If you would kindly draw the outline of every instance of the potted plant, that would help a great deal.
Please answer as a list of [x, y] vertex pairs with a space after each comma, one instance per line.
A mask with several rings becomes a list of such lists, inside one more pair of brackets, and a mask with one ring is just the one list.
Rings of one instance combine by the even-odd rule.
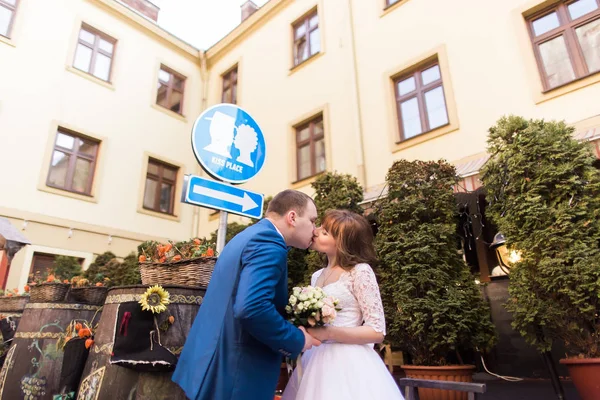
[[187, 241], [161, 243], [154, 241], [148, 241], [138, 245], [138, 258], [142, 283], [146, 285], [167, 284], [175, 284], [189, 286], [199, 286], [206, 287], [210, 280], [216, 259], [215, 249], [211, 243], [205, 239], [194, 238]]
[[29, 286], [25, 285], [23, 293], [19, 293], [18, 289], [14, 289], [5, 291], [0, 289], [0, 312], [8, 313], [9, 312], [22, 312], [29, 301]]
[[572, 136], [574, 129], [563, 122], [524, 119], [520, 117], [511, 116], [500, 119], [491, 129], [487, 147], [491, 157], [481, 173], [491, 203], [487, 211], [507, 239], [510, 248], [522, 251], [520, 261], [513, 265], [510, 274], [509, 300], [506, 306], [513, 316], [513, 327], [523, 335], [527, 342], [535, 346], [541, 351], [549, 351], [553, 340], [561, 340], [567, 348], [568, 357], [559, 362], [566, 364], [580, 395], [584, 400], [600, 398], [600, 388], [597, 383], [600, 376], [600, 172], [594, 165], [595, 158], [587, 143], [577, 141]]
[[34, 303], [55, 302], [60, 302], [64, 301], [70, 285], [70, 281], [66, 280], [62, 281], [60, 277], [54, 273], [54, 271], [49, 269], [45, 272], [35, 271], [35, 273], [29, 275], [28, 285], [30, 289], [30, 302]]
[[103, 305], [107, 295], [108, 286], [111, 286], [111, 282], [109, 278], [105, 277], [101, 274], [96, 274], [91, 281], [81, 276], [76, 276], [71, 279], [71, 284], [70, 295], [73, 301], [84, 304]]
[[[459, 349], [485, 351], [491, 348], [495, 341], [495, 331], [491, 321], [489, 308], [482, 297], [474, 276], [457, 250], [458, 239], [456, 235], [457, 211], [452, 187], [457, 181], [454, 167], [444, 161], [430, 162], [401, 160], [394, 163], [387, 173], [388, 196], [377, 203], [378, 231], [376, 238], [376, 247], [382, 264], [378, 274], [381, 293], [386, 316], [387, 332], [386, 341], [409, 354], [413, 365], [402, 365], [408, 377], [463, 381], [470, 381], [475, 367], [471, 365], [449, 365], [449, 355], [453, 355], [460, 361]], [[429, 389], [419, 389], [420, 399], [461, 398], [461, 394]]]

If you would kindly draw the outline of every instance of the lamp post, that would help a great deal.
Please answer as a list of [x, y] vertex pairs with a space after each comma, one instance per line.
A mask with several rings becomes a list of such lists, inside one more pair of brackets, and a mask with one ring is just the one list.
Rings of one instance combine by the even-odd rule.
[[[506, 242], [506, 238], [502, 233], [498, 232], [494, 237], [492, 244], [489, 247], [494, 250], [499, 264], [492, 272], [492, 276], [505, 276], [510, 274], [510, 271], [513, 264], [521, 260], [521, 253], [515, 250], [509, 251]], [[560, 379], [550, 352], [548, 351], [542, 353], [542, 357], [548, 371], [555, 394], [559, 400], [564, 400], [565, 398], [564, 391]]]
[[492, 276], [496, 276], [509, 275], [512, 265], [517, 262], [521, 260], [521, 255], [519, 251], [515, 250], [509, 251], [506, 245], [506, 239], [503, 234], [499, 232], [494, 236], [494, 240], [490, 246], [490, 249], [494, 250], [499, 264], [492, 272]]

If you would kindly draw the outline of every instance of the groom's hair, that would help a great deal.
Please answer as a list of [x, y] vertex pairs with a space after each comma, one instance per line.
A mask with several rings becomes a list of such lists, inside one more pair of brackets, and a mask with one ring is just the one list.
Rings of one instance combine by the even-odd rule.
[[288, 189], [278, 193], [270, 202], [266, 214], [274, 213], [280, 216], [286, 215], [289, 211], [294, 210], [302, 217], [309, 202], [314, 204], [314, 200], [306, 194], [296, 190]]

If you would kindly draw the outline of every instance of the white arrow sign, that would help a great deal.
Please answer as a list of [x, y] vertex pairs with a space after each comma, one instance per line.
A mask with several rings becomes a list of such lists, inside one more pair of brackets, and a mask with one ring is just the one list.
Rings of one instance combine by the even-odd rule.
[[232, 194], [227, 193], [196, 185], [193, 188], [193, 192], [197, 194], [210, 197], [242, 206], [242, 212], [253, 209], [259, 206], [256, 202], [251, 199], [245, 192], [243, 197], [239, 197]]

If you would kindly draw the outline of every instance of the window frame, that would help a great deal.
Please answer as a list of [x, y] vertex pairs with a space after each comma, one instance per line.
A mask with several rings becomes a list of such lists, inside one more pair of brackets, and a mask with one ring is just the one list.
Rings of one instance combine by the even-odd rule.
[[13, 5], [6, 2], [2, 0], [0, 0], [0, 7], [4, 7], [12, 13], [11, 16], [9, 23], [8, 23], [6, 35], [4, 35], [0, 34], [0, 37], [3, 37], [7, 39], [11, 39], [12, 30], [16, 16], [17, 10], [20, 0], [15, 0], [15, 4]]
[[[296, 163], [296, 180], [299, 181], [313, 177], [326, 171], [326, 167], [324, 171], [316, 172], [317, 167], [316, 162], [316, 142], [323, 141], [323, 145], [325, 146], [325, 127], [323, 114], [321, 113], [300, 124], [299, 124], [294, 127], [295, 131]], [[300, 149], [309, 146], [310, 165], [311, 167], [309, 176], [301, 176], [300, 171]], [[309, 138], [304, 140], [299, 140], [301, 131], [308, 127], [309, 131]], [[315, 125], [320, 122], [322, 123], [323, 129], [321, 134], [315, 136]], [[327, 157], [325, 152], [325, 154], [325, 160]]]
[[[183, 111], [184, 107], [185, 97], [185, 92], [187, 77], [171, 68], [163, 64], [161, 64], [159, 68], [157, 79], [159, 85], [163, 84], [167, 87], [166, 100], [168, 104], [173, 91], [180, 92], [181, 96], [179, 111], [175, 111], [170, 108], [158, 103], [158, 98], [159, 92], [160, 87], [157, 88], [156, 101], [156, 105], [182, 116], [184, 115]], [[160, 79], [160, 70], [170, 74], [169, 82], [165, 82]], [[181, 90], [175, 88], [175, 82], [174, 78], [180, 79], [182, 83], [181, 86]]]
[[[303, 16], [292, 23], [293, 54], [293, 68], [307, 61], [321, 52], [321, 46], [319, 46], [319, 50], [311, 54], [310, 39], [310, 34], [314, 31], [320, 29], [320, 17], [318, 12], [318, 8], [314, 8]], [[298, 44], [303, 41], [305, 42], [308, 49], [306, 58], [301, 60], [298, 57]], [[305, 34], [299, 38], [296, 38], [296, 30], [300, 25], [305, 25]], [[318, 17], [317, 25], [311, 29], [310, 26], [310, 21], [314, 16]], [[321, 39], [321, 34], [319, 34], [319, 38]]]
[[[153, 157], [149, 157], [148, 159], [144, 184], [144, 190], [142, 200], [142, 209], [166, 215], [173, 216], [175, 215], [175, 193], [177, 190], [177, 183], [180, 167], [165, 162]], [[169, 183], [172, 187], [169, 208], [169, 212], [161, 211], [160, 209], [161, 187], [162, 183]], [[157, 183], [154, 202], [155, 203], [153, 208], [147, 207], [145, 204], [145, 199], [147, 187], [147, 180], [150, 179], [155, 180]], [[164, 177], [164, 171], [165, 167], [174, 170], [176, 179], [172, 180]], [[155, 164], [159, 169], [158, 175], [151, 173], [148, 168], [151, 164]]]
[[[117, 39], [85, 23], [82, 23], [77, 33], [77, 40], [74, 51], [72, 67], [77, 70], [87, 74], [99, 80], [111, 84], [112, 82], [113, 66], [114, 57], [117, 49]], [[91, 47], [92, 53], [88, 71], [83, 70], [75, 66], [75, 61], [79, 44], [89, 48], [90, 43], [83, 40], [80, 36], [81, 30], [85, 30], [95, 36], [93, 46]], [[108, 77], [107, 81], [93, 74], [96, 66], [95, 63], [98, 52], [110, 59], [110, 64]], [[109, 53], [99, 48], [99, 39], [103, 39], [113, 45], [112, 53]]]
[[[433, 59], [418, 65], [392, 78], [392, 83], [394, 87], [394, 95], [396, 103], [396, 109], [397, 121], [399, 132], [399, 142], [404, 142], [444, 127], [450, 124], [450, 115], [443, 77], [442, 68], [438, 56]], [[424, 94], [439, 87], [441, 87], [444, 100], [447, 120], [446, 124], [430, 128], [429, 123]], [[416, 97], [419, 110], [419, 115], [422, 129], [421, 132], [408, 138], [405, 137], [402, 116], [401, 103]], [[422, 72], [437, 65], [440, 72], [440, 76], [438, 80], [431, 82], [426, 85], [422, 85]], [[398, 85], [402, 81], [414, 76], [415, 82], [415, 90], [405, 95], [400, 95]]]
[[[222, 75], [222, 91], [221, 102], [224, 103], [237, 104], [238, 84], [239, 75], [238, 68], [237, 64]], [[229, 99], [226, 98], [225, 93], [226, 89], [230, 89], [230, 94]], [[233, 89], [234, 89], [235, 87], [235, 93]]]
[[[526, 17], [526, 21], [531, 43], [536, 61], [544, 93], [570, 84], [574, 82], [595, 74], [600, 73], [600, 71], [590, 72], [575, 31], [578, 28], [600, 18], [600, 0], [595, 0], [598, 7], [597, 9], [574, 20], [571, 20], [568, 10], [569, 5], [576, 2], [578, 0], [562, 0], [554, 4]], [[548, 42], [561, 36], [564, 38], [567, 52], [575, 76], [572, 80], [565, 82], [553, 87], [550, 86], [539, 48], [541, 44]], [[556, 11], [560, 26], [538, 36], [536, 36], [533, 28], [533, 22]]]
[[[50, 161], [45, 184], [49, 187], [93, 198], [92, 189], [96, 172], [96, 167], [98, 159], [100, 145], [100, 141], [59, 126], [55, 133], [53, 146], [51, 152]], [[53, 167], [52, 164], [53, 156], [55, 151], [59, 151], [68, 154], [70, 157], [65, 179], [66, 183], [65, 187], [58, 186], [50, 182], [50, 176]], [[90, 174], [89, 174], [85, 192], [81, 192], [73, 189], [73, 179], [76, 168], [75, 167], [78, 157], [91, 162], [90, 167]], [[95, 152], [94, 156], [87, 155], [79, 152], [79, 142], [75, 140], [74, 149], [68, 149], [57, 145], [57, 141], [59, 133], [65, 135], [78, 139], [93, 143], [95, 144]]]

